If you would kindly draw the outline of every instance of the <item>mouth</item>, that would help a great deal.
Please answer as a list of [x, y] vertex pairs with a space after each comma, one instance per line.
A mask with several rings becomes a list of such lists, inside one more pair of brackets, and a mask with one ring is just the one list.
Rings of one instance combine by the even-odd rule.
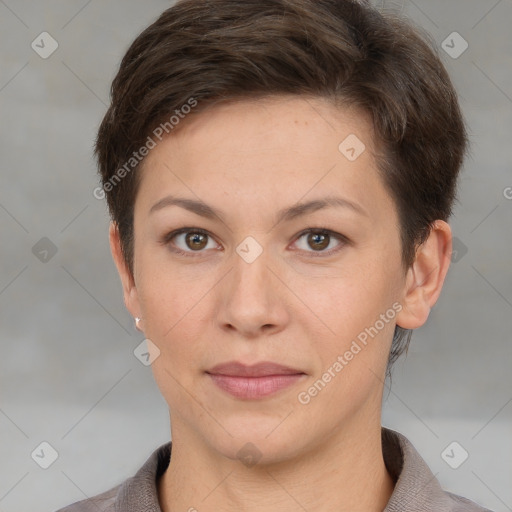
[[242, 399], [251, 400], [264, 398], [268, 396], [273, 395], [303, 379], [306, 375], [303, 371], [289, 367], [270, 362], [261, 362], [254, 365], [246, 365], [236, 362], [231, 362], [218, 365], [205, 372], [212, 380], [215, 385], [223, 391], [237, 398]]

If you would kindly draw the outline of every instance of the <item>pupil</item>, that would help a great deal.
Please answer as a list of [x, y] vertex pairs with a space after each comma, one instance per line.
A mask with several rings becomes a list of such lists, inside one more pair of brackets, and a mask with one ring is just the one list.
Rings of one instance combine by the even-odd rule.
[[205, 235], [198, 233], [193, 233], [195, 234], [191, 234], [188, 238], [189, 242], [193, 245], [195, 245], [195, 248], [202, 248], [204, 247], [204, 243]]
[[322, 249], [328, 246], [328, 235], [324, 235], [317, 233], [313, 234], [312, 234], [310, 238], [311, 238], [313, 242], [317, 247], [318, 248]]

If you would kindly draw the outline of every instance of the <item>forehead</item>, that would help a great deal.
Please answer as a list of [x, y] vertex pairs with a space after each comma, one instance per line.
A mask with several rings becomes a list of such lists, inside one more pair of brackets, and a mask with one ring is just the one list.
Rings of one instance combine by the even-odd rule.
[[373, 128], [367, 116], [357, 109], [336, 107], [326, 100], [316, 98], [294, 97], [272, 97], [263, 99], [236, 101], [219, 104], [185, 118], [178, 130], [163, 139], [146, 157], [141, 182], [140, 201], [146, 204], [164, 195], [164, 190], [177, 188], [191, 195], [216, 197], [218, 201], [229, 196], [231, 200], [240, 200], [239, 207], [250, 196], [259, 196], [261, 207], [272, 208], [277, 203], [298, 202], [301, 198], [313, 199], [335, 190], [343, 192], [346, 197], [364, 205], [382, 207], [389, 200], [378, 175], [374, 154]]
[[220, 147], [233, 153], [270, 151], [287, 148], [292, 152], [315, 152], [319, 150], [337, 153], [339, 143], [350, 134], [359, 135], [368, 150], [374, 150], [373, 126], [366, 112], [351, 106], [336, 106], [325, 98], [281, 95], [255, 99], [233, 100], [207, 107], [198, 113], [193, 111], [185, 117], [166, 140], [174, 139], [175, 145], [184, 144], [196, 147], [199, 151], [206, 146], [212, 149]]

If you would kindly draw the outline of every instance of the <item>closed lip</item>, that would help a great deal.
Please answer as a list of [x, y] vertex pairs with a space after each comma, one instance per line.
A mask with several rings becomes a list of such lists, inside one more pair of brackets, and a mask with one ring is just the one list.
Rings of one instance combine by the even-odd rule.
[[304, 372], [298, 369], [267, 361], [260, 362], [252, 365], [248, 365], [235, 361], [230, 361], [232, 362], [222, 363], [217, 365], [206, 371], [206, 373], [214, 375], [221, 375], [237, 377], [259, 377], [277, 375], [285, 375], [304, 374]]

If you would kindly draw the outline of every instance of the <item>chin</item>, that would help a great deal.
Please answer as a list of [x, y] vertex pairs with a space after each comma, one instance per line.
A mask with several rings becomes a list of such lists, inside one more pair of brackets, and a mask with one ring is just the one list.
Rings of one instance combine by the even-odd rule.
[[268, 433], [261, 433], [259, 437], [249, 435], [245, 434], [244, 436], [231, 438], [228, 436], [221, 440], [216, 439], [211, 441], [214, 449], [223, 456], [234, 461], [239, 461], [247, 467], [251, 467], [257, 464], [261, 467], [263, 465], [270, 465], [285, 462], [293, 458], [297, 453], [297, 446], [288, 436], [278, 435], [266, 437]]
[[[249, 459], [259, 464], [272, 464], [286, 461], [295, 457], [301, 445], [307, 440], [304, 435], [304, 426], [298, 429], [293, 427], [293, 415], [273, 415], [244, 412], [240, 415], [233, 415], [225, 419], [222, 423], [225, 429], [216, 429], [217, 436], [211, 438], [212, 430], [205, 434], [205, 438], [209, 439], [209, 444], [213, 449], [227, 458], [245, 463], [243, 459]], [[298, 435], [301, 430], [302, 434]]]

